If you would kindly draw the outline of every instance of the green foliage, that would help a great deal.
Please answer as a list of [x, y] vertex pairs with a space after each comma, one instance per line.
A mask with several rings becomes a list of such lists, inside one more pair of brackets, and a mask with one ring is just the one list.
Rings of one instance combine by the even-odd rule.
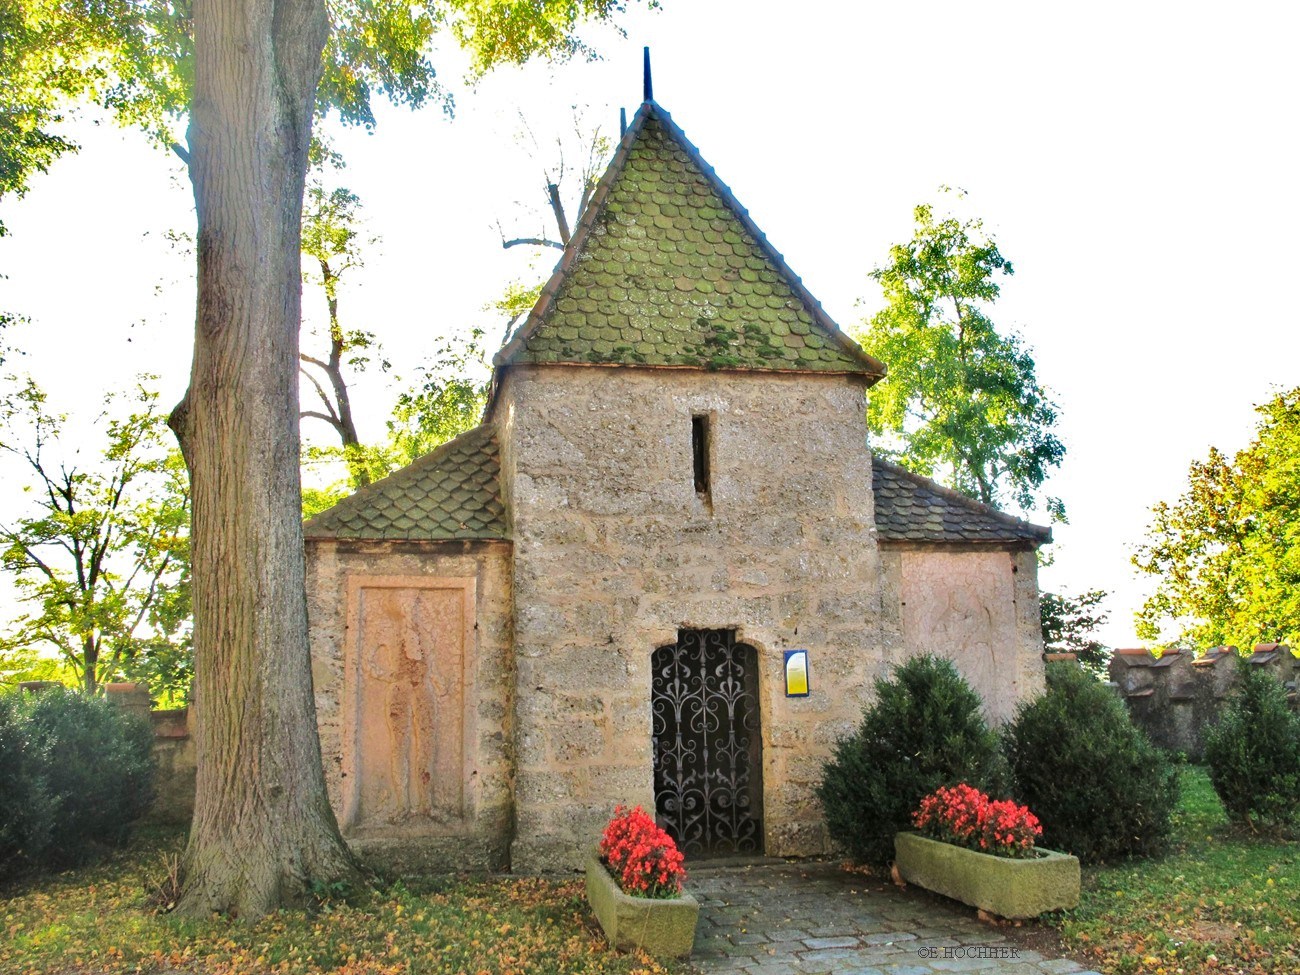
[[[66, 97], [80, 94], [88, 84], [80, 72], [66, 70], [67, 61], [87, 56], [92, 38], [70, 19], [46, 17], [47, 8], [54, 6], [53, 0], [12, 0], [0, 5], [0, 197], [25, 194], [31, 177], [46, 170], [61, 153], [76, 149], [75, 143], [50, 131], [62, 120], [62, 102]], [[6, 233], [4, 224], [0, 221], [0, 237]]]
[[1300, 718], [1290, 709], [1284, 685], [1255, 666], [1240, 666], [1236, 687], [1217, 724], [1206, 733], [1205, 756], [1214, 788], [1232, 821], [1253, 829], [1284, 829], [1300, 823]]
[[27, 681], [49, 681], [72, 687], [80, 685], [79, 673], [62, 657], [45, 654], [33, 647], [8, 649], [0, 658], [0, 691]]
[[392, 470], [406, 465], [478, 424], [481, 419], [489, 387], [481, 346], [482, 331], [474, 328], [468, 341], [448, 340], [437, 349], [430, 365], [421, 367], [422, 382], [399, 396], [393, 415], [388, 424], [388, 445], [384, 453], [386, 466]]
[[5, 670], [29, 667], [34, 651], [54, 651], [74, 671], [77, 681], [89, 691], [108, 680], [140, 679], [159, 692], [185, 692], [191, 675], [188, 519], [188, 480], [180, 454], [175, 450], [155, 393], [140, 385], [133, 394], [132, 411], [125, 416], [100, 415], [104, 437], [100, 459], [82, 468], [68, 455], [55, 460], [65, 417], [49, 411], [45, 394], [29, 378], [0, 403], [0, 455], [14, 463], [6, 478], [25, 477], [30, 504], [28, 512], [0, 525], [0, 568], [13, 575], [21, 604], [30, 609], [14, 620], [0, 643], [0, 658], [19, 657]]
[[[78, 100], [92, 101], [112, 111], [122, 124], [141, 129], [188, 161], [183, 134], [193, 89], [194, 43], [190, 3], [102, 3], [97, 0], [18, 0], [0, 7], [0, 195], [23, 192], [31, 175], [45, 170], [54, 158], [76, 146], [52, 132], [67, 105]], [[623, 0], [564, 0], [542, 3], [520, 0], [429, 0], [417, 2], [326, 0], [331, 30], [322, 56], [323, 72], [317, 95], [317, 114], [336, 112], [343, 123], [374, 126], [373, 100], [376, 95], [416, 108], [434, 101], [451, 111], [451, 98], [438, 81], [429, 53], [439, 32], [447, 32], [470, 53], [474, 77], [502, 64], [520, 64], [535, 56], [558, 59], [595, 54], [577, 33], [584, 22], [609, 23], [627, 8]]]
[[147, 721], [120, 711], [107, 701], [60, 689], [51, 689], [30, 697], [19, 693], [0, 694], [0, 772], [6, 785], [0, 796], [0, 877], [34, 867], [62, 868], [89, 860], [103, 847], [124, 845], [132, 826], [152, 802], [153, 732]]
[[1069, 662], [1049, 664], [1047, 693], [1019, 707], [1015, 720], [1004, 730], [1004, 745], [1014, 779], [1016, 796], [1038, 816], [1044, 829], [1041, 846], [1073, 853], [1086, 863], [1155, 854], [1166, 848], [1172, 829], [1171, 815], [1178, 800], [1177, 768], [1133, 725], [1124, 706], [1114, 692]]
[[505, 341], [509, 340], [515, 328], [523, 322], [540, 297], [544, 281], [539, 281], [531, 286], [518, 279], [507, 284], [500, 297], [487, 305], [488, 309], [497, 311], [507, 322]]
[[[1025, 509], [1031, 508], [1050, 470], [1061, 463], [1066, 449], [1053, 432], [1057, 419], [1056, 408], [1037, 379], [1033, 357], [1017, 336], [1000, 334], [986, 311], [1001, 291], [996, 277], [1013, 271], [979, 220], [937, 219], [930, 204], [915, 207], [917, 227], [912, 241], [891, 247], [889, 263], [872, 271], [871, 276], [882, 285], [888, 303], [859, 337], [862, 346], [889, 365], [887, 378], [872, 389], [868, 404], [868, 424], [872, 434], [891, 438], [876, 449], [922, 475], [942, 477], [954, 489], [996, 507], [1008, 500]], [[1049, 496], [1045, 501], [1054, 518], [1064, 519], [1062, 502]]]
[[995, 796], [1004, 790], [1006, 773], [996, 734], [989, 729], [980, 712], [981, 700], [948, 660], [927, 655], [911, 658], [895, 669], [890, 677], [875, 680], [875, 702], [867, 708], [858, 732], [837, 742], [832, 759], [824, 765], [819, 792], [831, 837], [859, 861], [881, 865], [892, 858], [894, 833], [910, 828], [911, 816], [922, 798], [938, 788], [964, 782]]
[[1108, 621], [1108, 612], [1100, 608], [1108, 595], [1107, 591], [1098, 589], [1071, 596], [1064, 594], [1044, 593], [1040, 594], [1040, 614], [1045, 653], [1074, 653], [1080, 665], [1091, 674], [1099, 677], [1105, 674], [1111, 650], [1093, 636], [1094, 630]]
[[373, 244], [375, 240], [365, 241], [361, 239], [362, 223], [360, 198], [345, 187], [328, 188], [319, 174], [306, 187], [303, 213], [301, 249], [305, 257], [320, 264], [329, 264], [332, 270], [323, 270], [320, 281], [329, 300], [336, 298], [335, 285], [339, 276], [348, 269], [364, 266], [362, 243]]
[[1191, 463], [1187, 489], [1175, 502], [1155, 504], [1146, 539], [1132, 558], [1136, 567], [1159, 580], [1138, 614], [1138, 635], [1147, 641], [1203, 648], [1226, 644], [1249, 648], [1260, 642], [1300, 643], [1300, 390], [1297, 386], [1257, 408], [1262, 417], [1252, 442], [1231, 460], [1213, 447], [1205, 460]]
[[26, 707], [27, 733], [33, 746], [42, 756], [44, 782], [54, 805], [49, 844], [43, 858], [46, 863], [60, 867], [81, 862], [94, 855], [98, 846], [122, 846], [130, 835], [131, 825], [145, 813], [153, 799], [153, 731], [148, 721], [123, 712], [107, 701], [58, 688], [39, 693]]
[[29, 735], [18, 693], [0, 693], [0, 782], [4, 783], [0, 791], [0, 879], [18, 873], [39, 862], [48, 846], [55, 807], [44, 777], [44, 755]]

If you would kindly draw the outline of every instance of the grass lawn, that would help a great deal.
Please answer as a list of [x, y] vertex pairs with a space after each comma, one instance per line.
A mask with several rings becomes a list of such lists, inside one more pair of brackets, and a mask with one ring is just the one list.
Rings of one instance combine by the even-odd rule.
[[100, 864], [0, 892], [0, 973], [193, 973], [207, 975], [259, 973], [332, 973], [366, 975], [458, 973], [504, 975], [519, 973], [606, 973], [624, 975], [666, 975], [685, 970], [659, 966], [648, 959], [612, 954], [588, 914], [581, 881], [557, 883], [526, 878], [481, 881], [450, 878], [390, 887], [322, 905], [318, 911], [284, 911], [253, 925], [221, 921], [192, 922], [154, 913], [147, 903], [146, 886], [166, 875], [164, 857], [179, 850], [183, 838], [176, 834], [144, 833], [127, 850]]
[[1177, 812], [1173, 847], [1166, 859], [1084, 870], [1084, 890], [1080, 907], [1055, 920], [1066, 946], [1109, 975], [1222, 975], [1226, 973], [1300, 973], [1300, 844], [1255, 837], [1231, 830], [1204, 769], [1183, 767], [1183, 796]]

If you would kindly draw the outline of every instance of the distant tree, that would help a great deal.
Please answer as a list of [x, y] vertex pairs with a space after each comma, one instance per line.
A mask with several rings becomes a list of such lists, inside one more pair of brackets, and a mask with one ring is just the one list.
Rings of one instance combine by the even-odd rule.
[[[327, 799], [310, 687], [301, 513], [298, 370], [301, 315], [301, 211], [315, 119], [331, 110], [358, 124], [372, 124], [371, 93], [414, 105], [442, 96], [428, 54], [435, 33], [443, 29], [469, 53], [474, 74], [539, 55], [563, 57], [585, 49], [575, 32], [583, 21], [608, 21], [626, 8], [619, 0], [431, 0], [427, 3], [204, 0], [187, 3], [104, 4], [87, 0], [28, 0], [18, 6], [24, 29], [46, 22], [71, 34], [50, 67], [19, 73], [10, 57], [0, 58], [0, 84], [18, 87], [17, 103], [67, 77], [68, 94], [106, 104], [124, 123], [144, 128], [185, 162], [193, 185], [198, 223], [196, 327], [189, 388], [169, 419], [183, 450], [192, 485], [195, 693], [204, 702], [194, 729], [198, 778], [179, 912], [199, 918], [226, 911], [250, 919], [305, 895], [313, 883], [357, 878], [358, 866], [339, 833]], [[256, 774], [235, 774], [239, 763]]]
[[1079, 663], [1092, 674], [1099, 676], [1104, 675], [1110, 656], [1110, 649], [1094, 637], [1094, 630], [1107, 622], [1109, 614], [1100, 607], [1109, 594], [1104, 590], [1094, 589], [1075, 596], [1045, 592], [1040, 595], [1041, 624], [1045, 651], [1055, 653], [1075, 653]]
[[[342, 328], [337, 319], [337, 288], [342, 272], [361, 264], [357, 197], [345, 190], [327, 192], [318, 183], [308, 187], [308, 202], [304, 209], [304, 253], [315, 266], [310, 278], [324, 286], [330, 317], [331, 350], [327, 358], [302, 354], [303, 362], [328, 378], [329, 388], [304, 367], [303, 371], [325, 412], [305, 409], [303, 416], [328, 422], [340, 435], [349, 475], [346, 481], [303, 486], [303, 516], [311, 517], [365, 484], [410, 463], [479, 423], [488, 392], [490, 371], [485, 361], [484, 328], [471, 329], [467, 338], [455, 335], [442, 341], [425, 365], [418, 366], [418, 382], [399, 394], [388, 423], [385, 443], [361, 444], [352, 421], [344, 364], [364, 368], [379, 348], [373, 333]], [[541, 165], [542, 207], [518, 200], [517, 209], [540, 222], [536, 236], [507, 238], [500, 219], [497, 223], [504, 249], [532, 247], [540, 254], [566, 246], [590, 199], [611, 144], [598, 127], [589, 128], [575, 106], [570, 130], [543, 144], [521, 114], [515, 140], [532, 160], [548, 157]], [[536, 280], [515, 279], [507, 284], [499, 297], [483, 306], [484, 312], [502, 317], [504, 338], [508, 338], [536, 304], [543, 284], [539, 274]], [[334, 447], [305, 447], [304, 464], [316, 468], [331, 468], [341, 456]]]
[[508, 284], [500, 296], [485, 307], [500, 314], [506, 322], [503, 334], [503, 344], [512, 336], [515, 330], [526, 318], [540, 297], [544, 282], [540, 280], [530, 286], [519, 279]]
[[301, 410], [301, 418], [321, 420], [330, 426], [338, 438], [352, 487], [366, 486], [375, 477], [371, 454], [361, 442], [355, 422], [347, 371], [363, 371], [376, 355], [383, 370], [389, 369], [374, 332], [343, 326], [339, 310], [339, 287], [346, 272], [364, 265], [363, 246], [375, 246], [377, 239], [362, 240], [359, 197], [344, 187], [327, 188], [320, 178], [309, 184], [303, 210], [302, 243], [306, 280], [321, 287], [327, 308], [327, 351], [323, 354], [301, 351], [300, 372], [315, 395], [310, 397], [319, 408]]
[[[1066, 449], [1054, 432], [1058, 411], [1038, 381], [1032, 355], [1015, 334], [1000, 334], [988, 315], [988, 307], [1000, 295], [999, 275], [1010, 275], [1013, 270], [979, 220], [937, 219], [930, 204], [915, 207], [916, 231], [911, 241], [891, 247], [889, 262], [870, 273], [883, 287], [888, 306], [871, 318], [860, 342], [888, 365], [889, 373], [869, 396], [868, 423], [872, 435], [889, 438], [876, 449], [910, 469], [945, 481], [951, 488], [998, 508], [1009, 501], [1024, 509], [1032, 507], [1050, 470], [1061, 463]], [[1054, 518], [1065, 517], [1061, 500], [1048, 496], [1044, 502]]]
[[[373, 478], [378, 479], [413, 462], [446, 442], [478, 425], [486, 402], [490, 375], [480, 343], [483, 332], [475, 328], [467, 341], [456, 337], [442, 341], [428, 364], [417, 367], [420, 376], [415, 385], [400, 393], [388, 422], [385, 442], [358, 446], [356, 455]], [[321, 486], [306, 484], [303, 490], [303, 517], [309, 518], [349, 495], [360, 485], [350, 476]], [[339, 459], [338, 448], [304, 448], [304, 465], [329, 467]]]
[[388, 442], [384, 454], [385, 465], [391, 470], [410, 463], [480, 422], [488, 393], [489, 380], [481, 346], [482, 330], [474, 329], [468, 341], [448, 340], [440, 346], [429, 365], [421, 368], [422, 379], [418, 385], [401, 394], [388, 425]]
[[48, 411], [45, 393], [29, 379], [0, 405], [0, 449], [7, 458], [5, 480], [22, 481], [31, 499], [30, 512], [0, 524], [0, 567], [14, 577], [22, 605], [32, 608], [14, 620], [0, 642], [0, 653], [11, 666], [38, 667], [32, 651], [55, 650], [88, 694], [110, 680], [142, 679], [156, 691], [184, 696], [191, 674], [189, 582], [188, 485], [180, 453], [173, 448], [155, 393], [140, 385], [132, 395], [133, 411], [123, 417], [102, 416], [106, 438], [99, 460], [83, 465], [58, 440], [65, 417]]
[[1137, 615], [1139, 637], [1163, 645], [1181, 644], [1196, 649], [1235, 644], [1244, 650], [1260, 642], [1285, 642], [1295, 646], [1300, 639], [1300, 389], [1280, 393], [1256, 410], [1262, 417], [1252, 442], [1231, 459], [1213, 447], [1205, 460], [1190, 464], [1187, 489], [1176, 501], [1156, 503], [1145, 541], [1137, 549], [1132, 561], [1143, 572], [1156, 578], [1155, 588]]
[[[588, 127], [581, 109], [573, 106], [571, 128], [549, 140], [545, 150], [523, 113], [519, 112], [519, 126], [516, 133], [516, 142], [531, 159], [540, 163], [542, 188], [546, 206], [537, 235], [507, 239], [500, 220], [498, 226], [504, 249], [526, 246], [561, 250], [568, 245], [573, 229], [584, 213], [596, 186], [605, 160], [614, 146], [598, 126]], [[522, 200], [519, 206], [526, 212], [536, 211], [536, 207]]]

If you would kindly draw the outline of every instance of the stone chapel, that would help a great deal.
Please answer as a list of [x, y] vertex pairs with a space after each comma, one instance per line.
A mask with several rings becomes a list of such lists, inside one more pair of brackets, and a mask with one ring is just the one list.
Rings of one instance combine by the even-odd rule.
[[886, 369], [838, 329], [665, 110], [648, 98], [631, 122], [554, 272], [527, 320], [496, 355], [490, 395], [481, 425], [306, 522], [308, 583], [314, 685], [328, 785], [344, 836], [368, 857], [412, 868], [507, 868], [524, 872], [577, 867], [618, 802], [652, 810], [689, 856], [822, 854], [830, 849], [815, 788], [834, 741], [856, 727], [876, 678], [909, 655], [927, 651], [951, 657], [999, 721], [1043, 687], [1035, 550], [1051, 532], [996, 511], [871, 455], [864, 398]]

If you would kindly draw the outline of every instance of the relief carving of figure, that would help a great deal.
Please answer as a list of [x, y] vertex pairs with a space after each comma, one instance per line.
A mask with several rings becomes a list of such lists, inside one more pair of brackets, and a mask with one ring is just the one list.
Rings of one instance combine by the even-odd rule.
[[933, 624], [933, 629], [936, 645], [949, 648], [964, 647], [966, 653], [981, 658], [987, 654], [990, 667], [996, 665], [996, 655], [993, 636], [993, 623], [991, 611], [978, 596], [963, 587], [949, 589], [943, 605]]
[[388, 739], [388, 795], [384, 817], [392, 821], [415, 817], [428, 817], [441, 821], [460, 816], [460, 761], [459, 668], [438, 659], [439, 620], [429, 604], [433, 594], [396, 589], [378, 590], [368, 593], [367, 642], [362, 659], [364, 674], [376, 682], [374, 702], [383, 704], [383, 717]]

